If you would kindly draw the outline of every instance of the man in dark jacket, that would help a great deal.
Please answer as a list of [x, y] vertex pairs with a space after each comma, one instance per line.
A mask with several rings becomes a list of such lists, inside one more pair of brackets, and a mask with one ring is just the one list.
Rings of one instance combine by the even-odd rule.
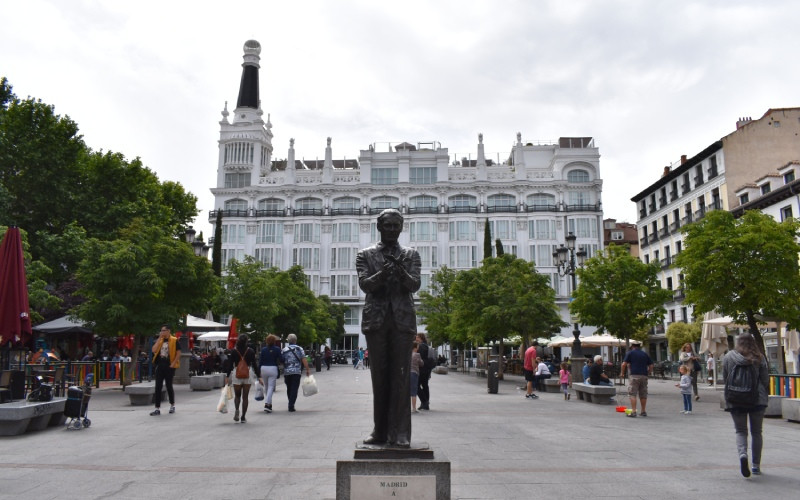
[[432, 368], [429, 361], [429, 346], [425, 334], [419, 333], [416, 336], [416, 342], [419, 344], [418, 351], [424, 363], [422, 367], [420, 367], [418, 394], [420, 401], [420, 410], [429, 410], [430, 395], [429, 382], [432, 372]]
[[398, 239], [403, 227], [403, 218], [399, 211], [387, 208], [378, 216], [377, 227], [382, 239], [376, 245], [360, 250], [357, 256], [356, 265], [360, 287], [366, 294], [361, 327], [366, 338], [372, 366], [370, 371], [373, 391], [373, 410], [374, 428], [370, 437], [364, 440], [364, 444], [409, 447], [411, 434], [410, 393], [409, 387], [411, 350], [416, 328], [416, 317], [412, 295], [420, 288], [421, 257], [415, 250], [399, 246]]

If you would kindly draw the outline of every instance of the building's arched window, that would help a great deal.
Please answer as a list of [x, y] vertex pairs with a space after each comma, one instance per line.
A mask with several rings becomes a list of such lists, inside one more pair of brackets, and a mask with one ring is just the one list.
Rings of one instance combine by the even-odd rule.
[[370, 206], [372, 210], [381, 210], [391, 208], [399, 209], [399, 199], [395, 197], [387, 196], [380, 196], [372, 199]]
[[473, 207], [477, 206], [477, 198], [473, 196], [469, 195], [456, 195], [448, 198], [448, 203], [450, 207]]
[[322, 209], [322, 200], [317, 198], [308, 197], [296, 200], [295, 208], [300, 210], [311, 209]]
[[224, 164], [253, 164], [254, 156], [254, 143], [237, 141], [230, 143], [224, 145]]
[[358, 209], [360, 205], [360, 201], [358, 198], [350, 197], [341, 197], [333, 200], [333, 209]]
[[232, 199], [234, 200], [229, 200], [225, 202], [224, 207], [225, 212], [233, 211], [237, 211], [246, 212], [248, 207], [246, 200], [238, 199]]
[[409, 203], [410, 208], [428, 208], [437, 206], [437, 198], [433, 196], [425, 195], [418, 195], [410, 198]]
[[585, 183], [590, 182], [590, 178], [589, 174], [586, 170], [580, 169], [577, 169], [568, 171], [567, 178], [568, 182], [573, 183]]
[[551, 194], [541, 193], [536, 193], [528, 196], [527, 199], [527, 205], [533, 207], [550, 208], [555, 207], [555, 196]]
[[268, 199], [263, 199], [258, 202], [258, 210], [261, 211], [282, 212], [285, 208], [285, 204], [284, 200], [276, 198], [266, 198]]

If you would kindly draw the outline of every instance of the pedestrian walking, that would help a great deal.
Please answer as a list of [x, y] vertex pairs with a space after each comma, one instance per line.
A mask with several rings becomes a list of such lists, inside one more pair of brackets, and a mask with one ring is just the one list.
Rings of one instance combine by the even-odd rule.
[[[239, 334], [235, 346], [231, 351], [225, 371], [226, 375], [225, 384], [232, 383], [234, 391], [234, 404], [235, 410], [233, 419], [237, 422], [246, 423], [246, 413], [248, 409], [249, 393], [258, 366], [256, 362], [255, 352], [247, 345], [248, 337], [246, 334]], [[240, 405], [241, 407], [241, 419], [240, 416]]]
[[570, 391], [571, 381], [571, 374], [568, 368], [568, 364], [565, 362], [560, 363], [559, 378], [561, 389], [564, 394], [564, 399], [568, 401], [571, 397]]
[[648, 394], [648, 378], [653, 370], [653, 363], [649, 355], [645, 352], [641, 350], [641, 346], [637, 344], [633, 344], [631, 350], [626, 354], [621, 367], [621, 377], [625, 376], [626, 370], [630, 370], [630, 382], [628, 390], [632, 412], [627, 416], [632, 417], [637, 417], [637, 395], [641, 404], [641, 417], [647, 417], [646, 409]]
[[715, 366], [715, 359], [713, 353], [709, 353], [708, 357], [706, 361], [708, 377], [708, 386], [712, 386], [714, 382]]
[[156, 416], [160, 415], [160, 409], [162, 390], [165, 383], [170, 405], [169, 414], [175, 413], [175, 397], [173, 385], [174, 374], [180, 363], [180, 347], [176, 337], [171, 334], [171, 327], [165, 323], [161, 328], [159, 336], [152, 349], [153, 355], [153, 364], [155, 368], [155, 392], [154, 396], [155, 408], [149, 415]]
[[310, 376], [310, 370], [303, 348], [296, 345], [298, 337], [294, 334], [290, 334], [286, 337], [289, 344], [282, 351], [282, 358], [285, 369], [284, 374], [284, 380], [287, 388], [288, 408], [288, 412], [295, 412], [295, 405], [300, 384], [301, 372], [304, 367], [307, 376]]
[[687, 415], [691, 414], [692, 410], [692, 382], [686, 365], [679, 365], [679, 372], [681, 376], [679, 383], [674, 385], [680, 389], [683, 400], [683, 411], [680, 413]]
[[694, 351], [691, 343], [686, 343], [682, 346], [679, 358], [681, 363], [687, 367], [689, 376], [691, 376], [693, 393], [696, 401], [700, 399], [697, 386], [697, 379], [701, 371], [701, 367], [698, 356]]
[[[734, 350], [727, 352], [722, 361], [723, 378], [725, 382], [725, 410], [731, 414], [735, 426], [737, 451], [739, 456], [741, 474], [745, 477], [749, 477], [751, 473], [761, 475], [760, 466], [763, 446], [762, 427], [765, 410], [769, 402], [768, 395], [769, 374], [766, 360], [757, 346], [752, 334], [744, 333], [737, 337]], [[752, 470], [748, 465], [748, 421], [751, 441]], [[745, 379], [749, 378], [749, 384]]]
[[430, 346], [428, 345], [425, 333], [416, 333], [416, 341], [419, 346], [419, 353], [424, 365], [420, 369], [418, 394], [420, 401], [420, 410], [430, 410], [430, 393], [429, 382], [431, 377], [432, 371], [435, 366], [435, 362], [431, 362], [430, 351]]
[[271, 334], [266, 337], [266, 345], [261, 350], [259, 358], [259, 372], [265, 387], [265, 400], [264, 412], [271, 413], [273, 409], [272, 404], [272, 399], [279, 374], [279, 363], [282, 363], [282, 356], [281, 351], [277, 344], [278, 340], [277, 336]]
[[419, 386], [419, 378], [420, 370], [424, 365], [423, 361], [418, 351], [419, 349], [419, 343], [415, 341], [412, 345], [412, 356], [410, 368], [410, 383], [411, 409], [412, 413], [419, 413], [416, 405]]

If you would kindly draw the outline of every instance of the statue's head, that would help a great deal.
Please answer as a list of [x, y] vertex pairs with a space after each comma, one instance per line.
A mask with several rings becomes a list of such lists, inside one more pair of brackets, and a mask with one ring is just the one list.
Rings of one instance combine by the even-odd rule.
[[402, 231], [404, 218], [401, 213], [396, 209], [384, 209], [379, 215], [377, 219], [377, 228], [381, 235], [381, 241], [385, 243], [395, 243], [398, 239], [399, 235]]

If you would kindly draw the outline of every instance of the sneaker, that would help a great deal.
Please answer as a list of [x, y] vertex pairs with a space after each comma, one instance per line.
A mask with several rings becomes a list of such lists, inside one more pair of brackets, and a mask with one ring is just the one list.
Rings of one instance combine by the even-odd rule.
[[240, 420], [241, 423], [246, 423], [246, 419], [245, 416], [242, 416]]
[[290, 412], [294, 412], [296, 411], [294, 407], [289, 407], [288, 411]]
[[627, 417], [635, 418], [637, 417], [637, 413], [636, 412], [632, 412], [629, 414], [627, 414]]
[[571, 394], [570, 392], [567, 396], [567, 400], [570, 400], [571, 398]]
[[685, 414], [688, 415], [692, 413], [690, 410], [688, 411], [686, 411]]
[[157, 408], [149, 414], [151, 415], [149, 416], [159, 416], [160, 414], [160, 410], [161, 409]]
[[171, 406], [169, 410], [170, 415], [175, 413], [175, 406]]
[[740, 457], [740, 469], [741, 473], [745, 478], [750, 477], [751, 474], [750, 469], [748, 463], [748, 459], [746, 455], [744, 455]]
[[754, 463], [751, 469], [753, 475], [761, 475], [760, 466], [755, 464]]
[[272, 411], [272, 405], [268, 403], [266, 405], [265, 403], [264, 411], [268, 413], [271, 413]]
[[647, 417], [648, 416], [646, 412], [645, 413], [644, 411], [640, 413], [639, 416], [643, 417]]

